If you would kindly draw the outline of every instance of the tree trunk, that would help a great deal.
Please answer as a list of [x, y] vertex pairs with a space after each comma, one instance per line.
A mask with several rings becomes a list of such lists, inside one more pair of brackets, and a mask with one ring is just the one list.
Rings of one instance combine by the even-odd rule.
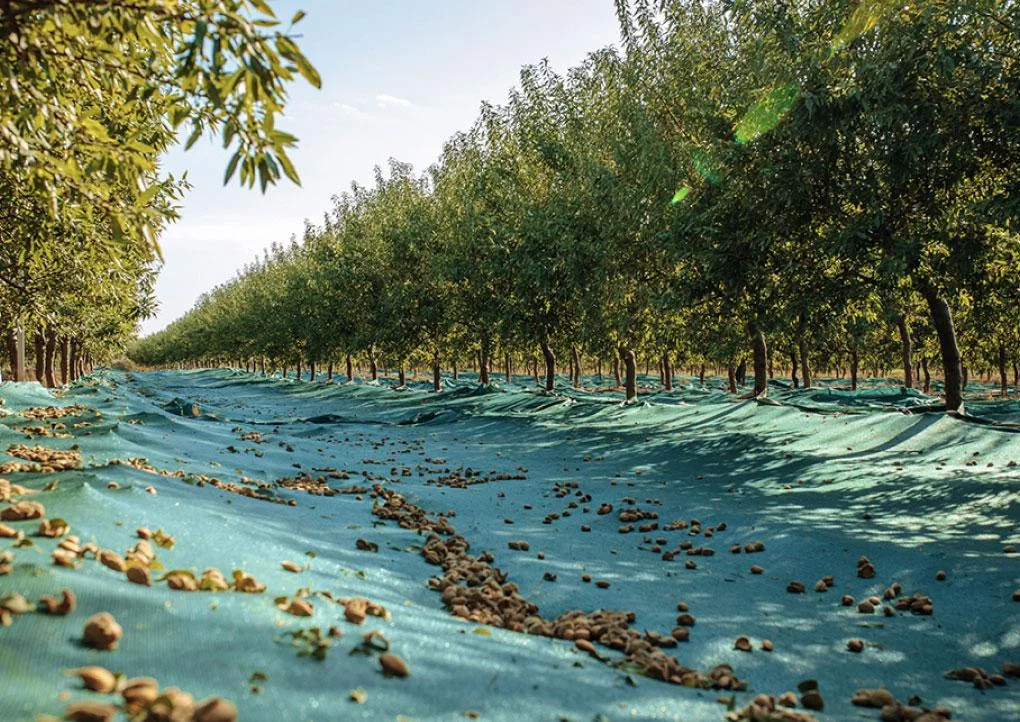
[[897, 325], [899, 332], [901, 343], [901, 354], [904, 376], [904, 388], [913, 388], [912, 341], [910, 331], [907, 325], [905, 315], [901, 314], [897, 319]]
[[433, 383], [433, 390], [437, 392], [441, 391], [441, 376], [440, 361], [438, 355], [435, 355], [433, 361], [432, 367]]
[[742, 358], [736, 369], [736, 376], [737, 384], [742, 387], [746, 385], [747, 366], [745, 358]]
[[37, 331], [34, 335], [34, 350], [35, 356], [34, 360], [35, 366], [35, 379], [37, 383], [44, 385], [45, 347], [45, 340], [43, 334]]
[[704, 386], [705, 378], [705, 374], [706, 370], [703, 362], [700, 367], [699, 377], [700, 385]]
[[571, 348], [572, 375], [572, 384], [573, 388], [579, 388], [581, 385], [581, 374], [580, 355], [576, 346]]
[[791, 347], [790, 351], [791, 367], [791, 381], [794, 389], [799, 388], [798, 367], [798, 357], [795, 349]]
[[963, 403], [962, 394], [964, 383], [962, 362], [951, 313], [948, 303], [935, 289], [928, 287], [921, 291], [929, 308], [939, 341], [943, 368], [945, 397], [947, 410], [955, 411], [959, 409]]
[[370, 345], [369, 350], [370, 374], [371, 380], [376, 381], [378, 378], [378, 369], [374, 345]]
[[601, 355], [597, 358], [596, 365], [596, 373], [599, 387], [601, 387], [603, 383], [603, 379], [602, 366], [603, 361]]
[[69, 381], [69, 339], [65, 336], [61, 338], [60, 345], [60, 362], [61, 384], [66, 385]]
[[545, 362], [545, 391], [551, 391], [554, 389], [555, 379], [555, 356], [547, 341], [543, 339], [540, 344], [541, 349]]
[[626, 399], [627, 403], [637, 400], [636, 373], [636, 356], [633, 349], [621, 347], [619, 350], [619, 356], [625, 372], [624, 384]]
[[72, 339], [69, 345], [69, 377], [72, 382], [79, 378], [78, 373], [77, 361], [78, 357], [78, 342]]
[[539, 380], [538, 359], [532, 355], [531, 365], [533, 378], [536, 385], [539, 384]]
[[965, 365], [961, 365], [962, 379], [962, 389], [966, 389], [969, 382], [969, 368]]
[[1013, 386], [1020, 386], [1020, 365], [1017, 361], [1013, 361], [1012, 365], [1013, 371]]
[[487, 385], [490, 383], [489, 374], [489, 357], [488, 340], [483, 338], [480, 348], [479, 369], [479, 383], [482, 385]]
[[309, 369], [310, 381], [314, 383], [316, 374], [315, 369], [315, 362], [309, 359]]
[[735, 367], [729, 365], [727, 366], [728, 384], [728, 388], [727, 386], [729, 392], [735, 394], [737, 390], [736, 377]]
[[663, 372], [663, 384], [666, 391], [673, 391], [673, 381], [674, 371], [670, 357], [668, 352], [663, 352], [661, 361]]
[[17, 331], [13, 328], [8, 330], [6, 337], [7, 349], [11, 370], [11, 380], [16, 382], [20, 381], [17, 336]]
[[454, 381], [459, 380], [459, 371], [457, 362], [453, 360], [452, 365], [452, 377]]
[[614, 356], [612, 362], [612, 369], [614, 377], [615, 384], [614, 388], [619, 388], [621, 385], [620, 360], [617, 356]]
[[1000, 342], [998, 349], [998, 367], [1000, 378], [1001, 397], [1006, 398], [1008, 391], [1008, 383], [1006, 361], [1007, 362], [1005, 345]]
[[800, 363], [804, 388], [812, 388], [812, 380], [808, 357], [808, 346], [806, 340], [801, 336], [799, 343]]
[[401, 364], [398, 369], [398, 387], [404, 387], [406, 382], [406, 378], [405, 371], [403, 364]]
[[927, 394], [930, 392], [931, 384], [931, 378], [928, 367], [926, 356], [921, 356], [921, 367], [924, 381], [923, 382], [923, 393]]
[[754, 375], [754, 396], [758, 399], [767, 395], [768, 378], [767, 369], [767, 347], [765, 337], [763, 331], [759, 325], [753, 327], [751, 335], [753, 357]]
[[47, 387], [53, 388], [57, 385], [54, 373], [54, 358], [56, 350], [56, 333], [50, 329], [46, 334], [44, 371]]
[[851, 351], [850, 365], [851, 383], [851, 390], [857, 390], [858, 380], [859, 358], [858, 350], [855, 346]]
[[513, 370], [512, 367], [512, 361], [510, 353], [506, 351], [504, 360], [505, 362], [505, 382], [509, 385], [512, 381]]

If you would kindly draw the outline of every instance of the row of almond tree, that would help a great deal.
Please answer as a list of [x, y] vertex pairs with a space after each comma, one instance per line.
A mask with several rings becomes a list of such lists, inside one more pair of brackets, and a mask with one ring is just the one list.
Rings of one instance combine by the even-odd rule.
[[369, 186], [354, 184], [302, 238], [276, 247], [200, 299], [190, 313], [131, 348], [132, 358], [147, 365], [266, 358], [273, 365], [362, 363], [431, 367], [438, 388], [440, 369], [475, 363], [485, 378], [490, 368], [542, 362], [546, 388], [553, 388], [558, 353], [578, 378], [581, 363], [618, 362], [628, 399], [636, 396], [640, 360], [652, 359], [669, 385], [676, 363], [729, 368], [731, 383], [746, 364], [758, 395], [766, 392], [770, 367], [789, 369], [809, 381], [812, 366], [846, 370], [855, 386], [860, 371], [900, 368], [909, 387], [918, 373], [939, 375], [948, 409], [960, 408], [967, 370], [995, 372], [1005, 393], [1010, 370], [1015, 377], [1020, 345], [1020, 173], [1020, 10], [1015, 2], [984, 0], [769, 2], [678, 0], [618, 0], [621, 47], [599, 50], [561, 76], [544, 63], [527, 67], [504, 105], [483, 105], [474, 126], [448, 140], [439, 159], [421, 175], [396, 160]]

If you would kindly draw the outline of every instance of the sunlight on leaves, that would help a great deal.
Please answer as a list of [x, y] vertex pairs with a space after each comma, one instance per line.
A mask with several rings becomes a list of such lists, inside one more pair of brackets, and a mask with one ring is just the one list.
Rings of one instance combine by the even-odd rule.
[[671, 202], [674, 205], [678, 204], [684, 200], [690, 192], [691, 189], [687, 186], [683, 186], [683, 187], [677, 190], [672, 199]]

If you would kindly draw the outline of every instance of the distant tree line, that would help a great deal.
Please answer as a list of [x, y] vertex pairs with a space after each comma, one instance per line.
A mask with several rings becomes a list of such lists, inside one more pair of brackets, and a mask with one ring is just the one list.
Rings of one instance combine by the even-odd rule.
[[131, 357], [145, 364], [195, 364], [219, 361], [282, 368], [353, 366], [430, 367], [438, 389], [441, 369], [472, 365], [482, 376], [528, 366], [552, 390], [558, 362], [578, 384], [583, 366], [616, 371], [629, 400], [636, 397], [640, 360], [656, 368], [669, 388], [677, 366], [726, 368], [732, 390], [747, 369], [755, 394], [765, 394], [770, 371], [792, 368], [795, 379], [809, 386], [814, 366], [845, 370], [855, 388], [861, 371], [899, 367], [907, 387], [940, 375], [947, 408], [959, 409], [968, 369], [996, 373], [1004, 391], [1020, 360], [1020, 172], [1020, 10], [1017, 3], [988, 0], [751, 2], [686, 0], [617, 0], [622, 49], [604, 48], [561, 76], [544, 63], [524, 68], [505, 105], [483, 105], [474, 126], [448, 140], [438, 161], [421, 175], [393, 160], [370, 187], [354, 184], [300, 240], [274, 247], [227, 283], [204, 295], [187, 315], [132, 347]]

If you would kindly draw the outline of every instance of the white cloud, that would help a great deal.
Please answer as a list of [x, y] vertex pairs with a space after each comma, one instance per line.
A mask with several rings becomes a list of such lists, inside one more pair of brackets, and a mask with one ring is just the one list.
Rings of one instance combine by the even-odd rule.
[[370, 118], [370, 115], [355, 106], [345, 103], [333, 102], [333, 106], [339, 109], [345, 116], [359, 120], [366, 120]]
[[381, 108], [397, 107], [398, 108], [409, 108], [413, 106], [412, 102], [406, 99], [387, 94], [377, 94], [375, 98], [377, 105]]

